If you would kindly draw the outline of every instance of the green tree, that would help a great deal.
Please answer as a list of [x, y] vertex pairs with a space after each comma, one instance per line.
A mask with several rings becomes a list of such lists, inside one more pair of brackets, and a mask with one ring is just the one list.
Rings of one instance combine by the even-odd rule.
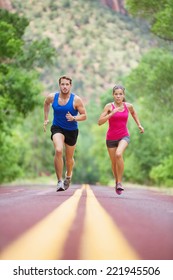
[[126, 0], [126, 7], [129, 12], [133, 15], [137, 16], [142, 17], [148, 20], [151, 27], [151, 31], [158, 36], [166, 40], [173, 40], [173, 27], [172, 29], [173, 21], [172, 17], [173, 13], [173, 0], [149, 0], [151, 1], [145, 0]]
[[36, 66], [40, 67], [47, 63], [52, 63], [52, 58], [56, 52], [47, 39], [39, 42], [36, 41], [32, 42], [25, 42], [23, 36], [26, 28], [29, 23], [27, 19], [23, 17], [20, 17], [16, 14], [12, 14], [5, 10], [0, 10], [0, 35], [1, 39], [0, 50], [0, 125], [1, 132], [0, 143], [1, 148], [0, 165], [1, 170], [0, 177], [0, 182], [13, 179], [20, 174], [22, 170], [19, 165], [18, 162], [20, 158], [20, 141], [16, 141], [16, 134], [13, 133], [18, 123], [22, 122], [24, 118], [40, 104], [42, 100], [40, 93], [42, 88], [39, 78], [39, 74], [36, 70]]
[[143, 97], [143, 104], [154, 113], [156, 118], [160, 120], [164, 114], [168, 113], [172, 115], [173, 113], [172, 109], [173, 99], [173, 75], [172, 77], [173, 69], [173, 58], [172, 54], [168, 51], [164, 49], [154, 49], [144, 55], [139, 64], [129, 75], [126, 79], [126, 85], [129, 91], [138, 98]]
[[[172, 162], [170, 159], [170, 155], [173, 151], [172, 136], [172, 123], [168, 120], [171, 120], [173, 116], [172, 106], [173, 102], [173, 79], [172, 75], [173, 67], [173, 57], [169, 51], [161, 49], [154, 49], [145, 55], [136, 69], [134, 69], [126, 79], [126, 87], [128, 88], [129, 94], [133, 95], [140, 100], [142, 113], [142, 118], [144, 121], [145, 133], [143, 137], [143, 141], [139, 141], [139, 135], [135, 142], [135, 148], [130, 147], [129, 151], [133, 153], [133, 158], [128, 159], [129, 165], [128, 163], [129, 169], [134, 165], [135, 160], [138, 164], [138, 170], [140, 167], [140, 172], [137, 172], [134, 177], [139, 181], [147, 182], [152, 180], [152, 182], [157, 183], [159, 181], [163, 184], [167, 185], [168, 180], [167, 173], [169, 173]], [[162, 180], [160, 180], [161, 175], [158, 173], [163, 168], [162, 176]], [[169, 184], [170, 184], [172, 176], [170, 173], [169, 178]], [[141, 174], [141, 178], [137, 179], [137, 175]], [[128, 171], [128, 178], [130, 174]]]
[[[126, 79], [126, 85], [128, 89], [132, 94], [140, 99], [144, 111], [143, 114], [145, 121], [144, 127], [147, 128], [147, 139], [144, 134], [145, 141], [140, 143], [137, 142], [136, 148], [133, 152], [134, 157], [130, 162], [129, 166], [131, 166], [134, 159], [138, 161], [138, 170], [140, 166], [140, 173], [141, 175], [143, 170], [145, 179], [154, 181], [155, 183], [170, 186], [173, 181], [173, 176], [171, 170], [173, 170], [173, 164], [171, 155], [173, 151], [172, 136], [172, 125], [170, 121], [173, 116], [172, 106], [173, 102], [173, 78], [172, 74], [173, 68], [173, 61], [171, 45], [165, 44], [159, 49], [154, 49], [144, 56], [137, 67], [130, 74]], [[126, 0], [126, 7], [131, 14], [137, 16], [142, 17], [148, 20], [150, 26], [151, 32], [163, 39], [172, 41], [173, 39], [172, 21], [173, 7], [173, 0], [155, 0], [149, 1], [143, 0], [139, 1], [133, 0]], [[143, 157], [138, 157], [136, 150], [140, 150]], [[144, 166], [143, 164], [146, 158], [146, 163]]]

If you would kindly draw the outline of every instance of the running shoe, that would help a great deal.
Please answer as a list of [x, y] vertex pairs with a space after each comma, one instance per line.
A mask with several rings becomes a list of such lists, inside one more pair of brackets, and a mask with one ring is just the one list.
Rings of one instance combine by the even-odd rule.
[[59, 191], [65, 191], [65, 190], [64, 186], [63, 181], [59, 180], [57, 184], [57, 191], [56, 189], [57, 193]]
[[117, 183], [115, 187], [115, 190], [118, 195], [121, 195], [122, 191], [124, 191], [124, 189], [122, 185], [120, 184], [122, 183]]
[[69, 187], [71, 182], [71, 177], [73, 176], [67, 176], [67, 172], [66, 171], [64, 182], [64, 188], [66, 191]]

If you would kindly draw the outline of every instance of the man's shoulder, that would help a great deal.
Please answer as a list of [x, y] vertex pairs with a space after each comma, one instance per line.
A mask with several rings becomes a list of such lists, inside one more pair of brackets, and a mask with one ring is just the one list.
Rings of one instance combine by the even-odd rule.
[[74, 94], [74, 105], [75, 109], [77, 109], [82, 106], [85, 106], [83, 105], [84, 103], [81, 97], [76, 94], [72, 93]]
[[80, 95], [75, 94], [77, 93], [71, 92], [71, 96], [72, 95], [76, 98], [80, 97], [78, 96]]
[[74, 93], [70, 93], [74, 96], [74, 100], [77, 101], [83, 100], [81, 98], [81, 97]]
[[46, 101], [50, 103], [52, 103], [56, 94], [57, 93], [49, 93], [46, 98]]

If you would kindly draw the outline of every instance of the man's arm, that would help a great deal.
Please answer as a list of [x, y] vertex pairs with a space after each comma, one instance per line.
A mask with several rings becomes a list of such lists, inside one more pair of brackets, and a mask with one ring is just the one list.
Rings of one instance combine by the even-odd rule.
[[46, 98], [44, 102], [44, 132], [46, 132], [46, 127], [49, 122], [48, 117], [49, 115], [50, 105], [53, 101], [54, 97], [54, 94], [52, 93], [50, 94], [46, 97]]
[[76, 95], [75, 106], [79, 113], [80, 114], [76, 116], [75, 120], [78, 121], [82, 121], [86, 120], [87, 116], [85, 107], [81, 98], [77, 96]]
[[69, 111], [67, 114], [66, 115], [67, 120], [70, 121], [82, 121], [86, 120], [87, 116], [86, 110], [82, 100], [79, 96], [75, 96], [74, 107], [77, 111], [78, 109], [79, 114], [76, 116], [72, 116]]

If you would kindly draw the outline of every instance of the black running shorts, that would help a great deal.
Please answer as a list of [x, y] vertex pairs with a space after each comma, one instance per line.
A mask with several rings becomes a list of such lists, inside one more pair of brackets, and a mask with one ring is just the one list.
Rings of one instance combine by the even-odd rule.
[[53, 135], [57, 133], [60, 133], [64, 135], [65, 139], [65, 143], [70, 146], [74, 146], [76, 144], [78, 136], [78, 129], [74, 130], [67, 130], [62, 128], [58, 126], [52, 125], [51, 128], [51, 138], [53, 141]]
[[129, 145], [130, 141], [130, 137], [128, 136], [126, 136], [118, 140], [106, 140], [106, 145], [109, 149], [110, 148], [118, 147], [118, 145], [121, 140], [125, 140]]

